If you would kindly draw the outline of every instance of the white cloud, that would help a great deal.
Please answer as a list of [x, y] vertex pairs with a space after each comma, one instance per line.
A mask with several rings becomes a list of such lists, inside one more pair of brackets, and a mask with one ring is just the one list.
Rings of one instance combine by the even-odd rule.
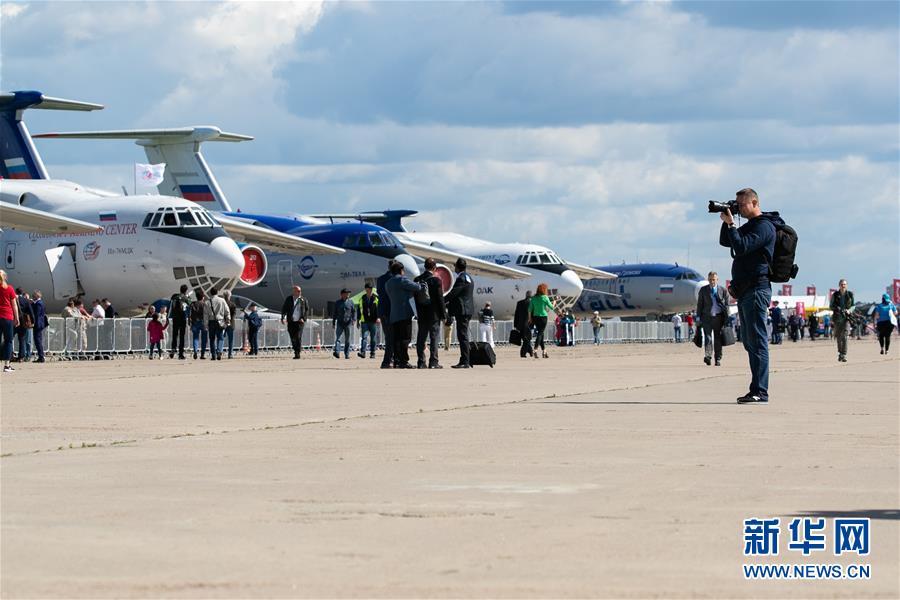
[[14, 2], [4, 2], [0, 4], [0, 19], [9, 20], [13, 19], [25, 11], [28, 7], [28, 5], [24, 3]]

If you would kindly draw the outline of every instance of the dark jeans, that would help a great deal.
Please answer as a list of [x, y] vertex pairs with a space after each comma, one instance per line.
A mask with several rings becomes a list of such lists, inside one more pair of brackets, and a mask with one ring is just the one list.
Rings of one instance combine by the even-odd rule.
[[259, 329], [251, 326], [248, 329], [248, 339], [250, 350], [249, 355], [258, 355], [258, 333]]
[[9, 319], [0, 319], [0, 360], [7, 361], [11, 359], [13, 350], [13, 333], [14, 331], [13, 320]]
[[230, 326], [225, 328], [224, 333], [227, 350], [227, 354], [228, 358], [232, 357], [234, 337], [234, 326]]
[[532, 316], [533, 325], [536, 331], [536, 338], [534, 342], [534, 350], [536, 351], [539, 346], [542, 351], [545, 351], [544, 339], [547, 323], [547, 317]]
[[751, 381], [749, 390], [751, 394], [768, 398], [769, 363], [768, 338], [766, 325], [768, 310], [771, 299], [771, 289], [767, 287], [747, 291], [738, 301], [738, 309], [742, 330], [742, 339], [743, 345], [748, 354], [751, 371]]
[[384, 340], [384, 354], [382, 363], [382, 367], [390, 366], [394, 356], [394, 338], [393, 327], [388, 322], [388, 317], [381, 317], [381, 321]]
[[457, 339], [460, 346], [460, 357], [459, 364], [470, 365], [469, 324], [471, 317], [469, 316], [455, 316], [454, 318], [456, 323]]
[[287, 324], [287, 328], [293, 350], [295, 355], [299, 355], [302, 349], [302, 335], [305, 322], [303, 323], [288, 321]]
[[335, 339], [333, 351], [336, 355], [340, 353], [340, 341], [343, 337], [344, 347], [343, 349], [345, 357], [349, 357], [350, 345], [350, 335], [352, 327], [352, 323], [345, 323], [337, 322], [335, 326]]
[[394, 367], [400, 367], [409, 363], [409, 357], [408, 348], [412, 335], [412, 319], [406, 319], [390, 324], [393, 331], [394, 359]]
[[193, 353], [194, 351], [195, 355], [198, 351], [202, 354], [204, 354], [208, 338], [208, 333], [207, 329], [203, 327], [202, 321], [196, 321], [191, 324]]
[[425, 364], [425, 345], [427, 340], [429, 344], [429, 365], [437, 365], [439, 362], [438, 353], [438, 349], [440, 334], [441, 322], [433, 317], [430, 321], [426, 318], [419, 321], [416, 342], [417, 359], [419, 364]]
[[370, 357], [374, 357], [376, 346], [376, 341], [377, 325], [372, 322], [361, 322], [360, 327], [361, 337], [359, 354], [365, 355], [367, 347], [367, 337], [370, 343], [369, 348]]
[[44, 348], [43, 344], [44, 328], [34, 328], [34, 343], [37, 354], [39, 360], [44, 361]]
[[894, 327], [894, 325], [889, 321], [882, 321], [877, 323], [878, 340], [880, 345], [883, 350], [888, 351], [890, 346], [891, 337]]
[[211, 354], [211, 358], [216, 358], [221, 357], [223, 336], [223, 328], [219, 325], [218, 321], [213, 320], [208, 321], [209, 341], [209, 346]]
[[171, 320], [170, 322], [172, 326], [172, 336], [170, 350], [170, 356], [173, 356], [177, 353], [179, 357], [184, 357], [184, 351], [186, 328], [186, 321]]

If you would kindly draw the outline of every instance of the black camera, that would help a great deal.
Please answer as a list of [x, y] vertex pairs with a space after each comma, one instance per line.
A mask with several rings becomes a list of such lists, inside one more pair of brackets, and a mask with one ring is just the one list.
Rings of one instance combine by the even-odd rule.
[[709, 201], [708, 208], [708, 213], [724, 213], [729, 210], [734, 215], [738, 215], [739, 213], [737, 200], [733, 200], [726, 202]]

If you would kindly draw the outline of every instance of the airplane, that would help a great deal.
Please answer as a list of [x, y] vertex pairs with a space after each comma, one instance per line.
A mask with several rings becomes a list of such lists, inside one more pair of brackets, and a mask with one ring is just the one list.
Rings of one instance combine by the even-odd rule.
[[527, 273], [528, 278], [516, 280], [486, 281], [475, 277], [475, 304], [478, 309], [490, 300], [496, 319], [508, 319], [514, 316], [516, 302], [524, 298], [526, 289], [535, 290], [538, 284], [546, 283], [555, 306], [560, 311], [572, 307], [583, 291], [582, 278], [615, 278], [614, 274], [565, 261], [550, 249], [536, 244], [514, 243], [498, 243], [449, 232], [408, 232], [402, 223], [402, 219], [418, 213], [412, 210], [386, 210], [351, 214], [312, 215], [316, 218], [339, 219], [352, 219], [380, 224], [393, 233], [407, 246], [415, 244], [433, 249], [443, 249], [476, 257], [480, 260], [501, 265], [509, 264]]
[[[239, 283], [253, 285], [264, 276], [265, 265], [260, 263], [263, 247], [340, 253], [344, 250], [306, 240], [301, 243], [296, 238], [240, 222], [234, 223], [214, 216], [205, 209], [182, 198], [153, 195], [126, 196], [90, 188], [68, 181], [51, 179], [21, 117], [28, 108], [89, 111], [103, 109], [102, 105], [48, 97], [37, 91], [0, 92], [0, 213], [3, 225], [0, 241], [4, 254], [3, 267], [16, 287], [43, 290], [48, 311], [59, 311], [70, 298], [84, 295], [109, 298], [122, 314], [138, 314], [150, 301], [167, 296], [184, 284], [207, 291], [214, 286], [227, 291]], [[228, 233], [247, 242], [240, 247]]]
[[[664, 315], [691, 311], [696, 308], [697, 293], [707, 282], [698, 272], [690, 268], [675, 264], [647, 263], [635, 264], [607, 265], [596, 268], [616, 275], [616, 279], [589, 279], [584, 282], [585, 292], [578, 299], [572, 311], [578, 315], [585, 316], [597, 311], [604, 317], [627, 317], [646, 316], [651, 319]], [[592, 292], [606, 292], [599, 294]]]
[[[439, 261], [453, 262], [461, 255], [468, 260], [471, 273], [489, 277], [523, 278], [530, 276], [526, 272], [428, 245], [401, 242], [394, 234], [375, 224], [361, 222], [339, 223], [297, 214], [287, 216], [234, 211], [201, 153], [202, 143], [209, 141], [244, 141], [254, 139], [249, 136], [222, 132], [218, 127], [195, 126], [186, 128], [79, 132], [37, 134], [34, 138], [132, 140], [143, 148], [150, 163], [166, 163], [164, 179], [158, 186], [160, 193], [180, 196], [206, 206], [220, 219], [225, 219], [343, 249], [345, 253], [339, 256], [310, 252], [267, 252], [264, 260], [273, 267], [253, 287], [241, 291], [241, 295], [267, 306], [278, 307], [294, 285], [300, 285], [314, 312], [327, 314], [342, 287], [361, 291], [366, 283], [372, 283], [386, 271], [388, 258], [403, 263], [407, 277], [416, 277], [420, 272], [421, 259], [430, 256]], [[448, 266], [439, 264], [437, 271], [446, 294], [451, 288], [456, 276]]]

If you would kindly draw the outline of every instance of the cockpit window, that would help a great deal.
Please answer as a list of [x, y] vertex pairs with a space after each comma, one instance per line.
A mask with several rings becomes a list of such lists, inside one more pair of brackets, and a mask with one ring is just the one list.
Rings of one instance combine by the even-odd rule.
[[176, 216], [174, 212], [164, 212], [162, 222], [164, 227], [178, 227], [178, 221]]
[[153, 218], [151, 222], [150, 227], [158, 227], [160, 223], [163, 214], [158, 212], [153, 215]]
[[185, 209], [178, 210], [178, 215], [182, 225], [187, 226], [194, 226], [198, 224], [195, 218], [193, 213], [189, 210]]
[[369, 239], [373, 247], [380, 247], [385, 245], [384, 242], [379, 234], [374, 232], [369, 234]]
[[182, 208], [166, 207], [162, 207], [153, 212], [146, 215], [143, 221], [142, 226], [146, 228], [166, 228], [199, 227], [222, 226], [206, 210], [200, 207], [186, 207]]

